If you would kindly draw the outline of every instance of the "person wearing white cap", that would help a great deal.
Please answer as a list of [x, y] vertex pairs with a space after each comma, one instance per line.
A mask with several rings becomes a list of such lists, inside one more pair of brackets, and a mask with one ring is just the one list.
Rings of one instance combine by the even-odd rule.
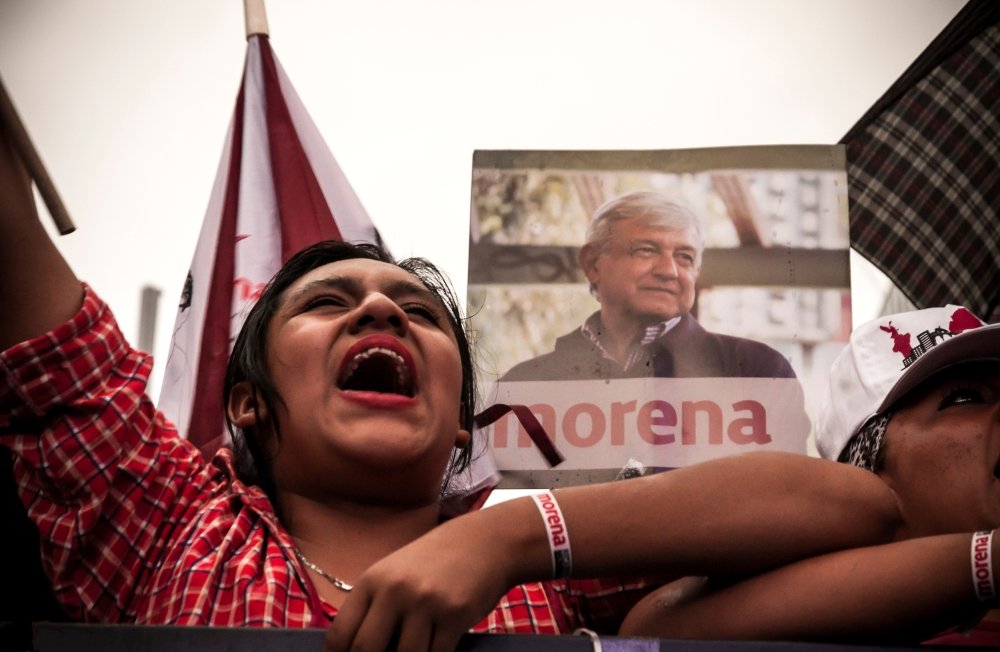
[[833, 365], [828, 396], [820, 411], [817, 426], [817, 448], [823, 457], [867, 469], [878, 475], [895, 493], [904, 522], [894, 543], [819, 556], [708, 592], [713, 583], [688, 579], [683, 587], [668, 587], [650, 595], [632, 611], [622, 628], [622, 634], [672, 637], [792, 640], [837, 640], [1000, 645], [1000, 622], [982, 614], [999, 605], [993, 556], [1000, 553], [992, 530], [1000, 525], [1000, 324], [987, 325], [964, 307], [951, 305], [882, 317], [857, 328]]
[[[986, 388], [978, 387], [992, 376], [1000, 375], [1000, 324], [986, 325], [965, 308], [953, 305], [884, 317], [857, 328], [849, 347], [835, 360], [828, 397], [817, 422], [817, 447], [823, 457], [849, 463], [878, 473], [896, 493], [907, 521], [906, 530], [912, 536], [1000, 525], [1000, 424], [996, 423], [997, 412], [972, 409], [990, 403]], [[984, 417], [984, 423], [955, 422], [949, 418], [953, 407]]]

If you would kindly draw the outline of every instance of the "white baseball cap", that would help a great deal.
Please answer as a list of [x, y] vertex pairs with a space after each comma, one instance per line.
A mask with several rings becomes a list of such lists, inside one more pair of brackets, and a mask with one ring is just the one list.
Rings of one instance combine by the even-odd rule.
[[933, 374], [956, 364], [980, 360], [1000, 360], [1000, 324], [987, 325], [963, 306], [949, 305], [942, 308], [931, 308], [881, 317], [858, 327], [854, 330], [846, 347], [834, 361], [827, 396], [818, 413], [816, 440], [818, 450], [824, 458], [836, 460], [853, 437], [868, 420], [884, 411], [900, 398]]

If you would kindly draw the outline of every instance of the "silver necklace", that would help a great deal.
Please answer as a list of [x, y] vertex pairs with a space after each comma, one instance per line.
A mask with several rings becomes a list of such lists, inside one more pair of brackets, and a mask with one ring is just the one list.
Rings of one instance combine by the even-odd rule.
[[350, 592], [354, 588], [353, 584], [348, 583], [341, 579], [331, 575], [317, 565], [307, 559], [299, 549], [295, 547], [295, 553], [302, 563], [328, 581], [335, 587], [346, 592]]

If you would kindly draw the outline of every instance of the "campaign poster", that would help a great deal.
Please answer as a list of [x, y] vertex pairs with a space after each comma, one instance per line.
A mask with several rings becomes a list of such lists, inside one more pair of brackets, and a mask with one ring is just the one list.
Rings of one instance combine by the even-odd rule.
[[644, 151], [476, 151], [473, 164], [467, 309], [476, 350], [481, 405], [525, 405], [563, 461], [554, 464], [512, 412], [481, 429], [503, 478], [500, 487], [546, 487], [593, 482], [675, 468], [727, 455], [758, 451], [813, 453], [812, 426], [832, 359], [847, 340], [851, 326], [847, 186], [843, 146], [761, 146], [753, 147]]

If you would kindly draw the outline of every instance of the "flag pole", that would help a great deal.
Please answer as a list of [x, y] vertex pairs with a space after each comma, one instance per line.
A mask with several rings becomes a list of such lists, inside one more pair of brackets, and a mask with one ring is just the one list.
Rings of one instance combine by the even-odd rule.
[[16, 110], [1, 80], [0, 81], [0, 128], [6, 129], [28, 172], [46, 205], [48, 211], [60, 234], [65, 235], [73, 232], [76, 228], [69, 215]]
[[264, 0], [244, 0], [246, 38], [249, 40], [251, 36], [259, 34], [266, 36], [269, 34], [266, 13], [264, 4]]

